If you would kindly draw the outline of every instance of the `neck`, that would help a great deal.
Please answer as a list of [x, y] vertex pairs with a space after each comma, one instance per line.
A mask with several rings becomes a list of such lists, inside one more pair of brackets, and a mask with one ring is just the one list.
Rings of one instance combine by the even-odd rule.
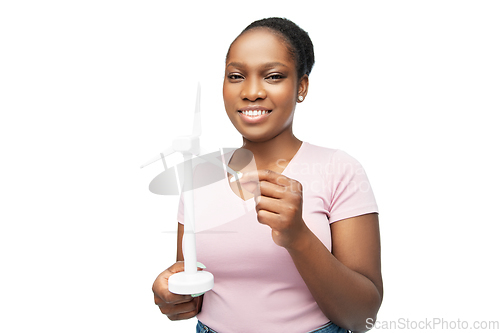
[[258, 169], [270, 169], [272, 170], [278, 168], [280, 161], [285, 160], [287, 164], [295, 155], [302, 143], [299, 139], [295, 137], [291, 131], [287, 132], [284, 132], [277, 136], [266, 141], [256, 142], [243, 138], [243, 148], [247, 149], [253, 153]]

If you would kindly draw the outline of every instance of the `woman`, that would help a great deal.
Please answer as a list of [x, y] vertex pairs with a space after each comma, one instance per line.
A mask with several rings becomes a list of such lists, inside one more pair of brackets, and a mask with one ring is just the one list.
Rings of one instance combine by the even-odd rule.
[[[309, 75], [314, 63], [313, 46], [308, 34], [288, 19], [271, 18], [253, 22], [232, 43], [227, 54], [223, 94], [227, 114], [233, 124], [242, 135], [244, 148], [252, 152], [258, 170], [244, 173], [240, 181], [247, 193], [239, 193], [229, 179], [224, 180], [242, 200], [255, 193], [255, 212], [230, 223], [235, 232], [197, 238], [198, 257], [215, 276], [215, 288], [202, 296], [194, 297], [171, 294], [168, 290], [168, 276], [183, 270], [183, 258], [180, 246], [184, 226], [179, 222], [177, 262], [158, 276], [153, 285], [156, 305], [173, 321], [198, 316], [197, 332], [298, 332], [324, 332], [367, 331], [367, 319], [374, 320], [381, 304], [383, 291], [380, 263], [380, 243], [377, 207], [366, 176], [358, 162], [342, 151], [313, 145], [296, 138], [291, 130], [296, 103], [304, 102], [308, 89]], [[250, 184], [256, 176], [259, 181], [260, 193]], [[237, 149], [228, 164], [236, 167]], [[234, 200], [229, 196], [221, 195], [220, 200]]]

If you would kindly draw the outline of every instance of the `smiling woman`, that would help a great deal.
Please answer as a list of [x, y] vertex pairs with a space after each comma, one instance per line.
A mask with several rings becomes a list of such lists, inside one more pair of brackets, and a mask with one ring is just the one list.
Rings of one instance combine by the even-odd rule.
[[233, 42], [226, 60], [226, 73], [223, 88], [223, 93], [226, 111], [235, 128], [248, 140], [254, 142], [265, 142], [279, 135], [290, 136], [295, 106], [299, 96], [307, 95], [308, 75], [298, 78], [294, 59], [283, 45], [283, 40], [267, 28], [255, 28], [245, 32]]
[[[181, 239], [184, 231], [182, 199], [179, 206], [178, 262], [159, 275], [153, 286], [155, 302], [172, 321], [198, 316], [197, 332], [326, 332], [367, 331], [367, 319], [375, 320], [383, 295], [380, 262], [380, 241], [378, 225], [378, 209], [364, 169], [355, 159], [340, 150], [316, 146], [300, 140], [294, 136], [292, 128], [296, 104], [304, 101], [308, 91], [310, 73], [314, 63], [313, 45], [306, 32], [290, 21], [282, 18], [271, 18], [257, 21], [248, 26], [232, 43], [227, 53], [223, 93], [226, 112], [233, 125], [242, 135], [243, 145], [229, 156], [229, 167], [244, 173], [238, 181], [255, 199], [255, 210], [235, 219], [228, 218], [229, 209], [219, 209], [215, 215], [208, 197], [195, 202], [195, 209], [207, 212], [205, 220], [231, 221], [223, 225], [225, 233], [197, 234], [198, 257], [215, 276], [214, 288], [201, 296], [183, 296], [168, 292], [168, 279], [172, 274], [183, 270]], [[251, 201], [237, 192], [224, 190], [232, 185], [228, 176], [219, 192], [211, 195], [230, 206], [232, 202]], [[252, 152], [257, 170], [242, 170], [240, 160], [245, 150]]]

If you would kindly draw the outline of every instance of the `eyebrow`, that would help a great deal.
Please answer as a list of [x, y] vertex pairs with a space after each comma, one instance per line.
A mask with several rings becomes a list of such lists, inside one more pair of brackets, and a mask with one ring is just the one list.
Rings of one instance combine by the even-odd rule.
[[[288, 69], [288, 66], [280, 62], [268, 62], [270, 63], [265, 63], [262, 67], [266, 69], [269, 68], [280, 66], [287, 67]], [[230, 66], [236, 67], [239, 68], [245, 67], [247, 66], [243, 63], [239, 62], [230, 62], [226, 67], [226, 68]]]

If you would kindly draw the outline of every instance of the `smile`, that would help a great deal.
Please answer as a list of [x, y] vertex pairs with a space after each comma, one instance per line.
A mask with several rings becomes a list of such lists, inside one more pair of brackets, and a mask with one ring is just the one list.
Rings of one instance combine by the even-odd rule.
[[258, 123], [265, 120], [270, 114], [273, 111], [269, 110], [239, 110], [238, 112], [242, 120], [248, 123]]
[[253, 111], [238, 111], [240, 112], [246, 116], [254, 117], [255, 116], [260, 116], [264, 114], [271, 112], [267, 110], [255, 110]]

